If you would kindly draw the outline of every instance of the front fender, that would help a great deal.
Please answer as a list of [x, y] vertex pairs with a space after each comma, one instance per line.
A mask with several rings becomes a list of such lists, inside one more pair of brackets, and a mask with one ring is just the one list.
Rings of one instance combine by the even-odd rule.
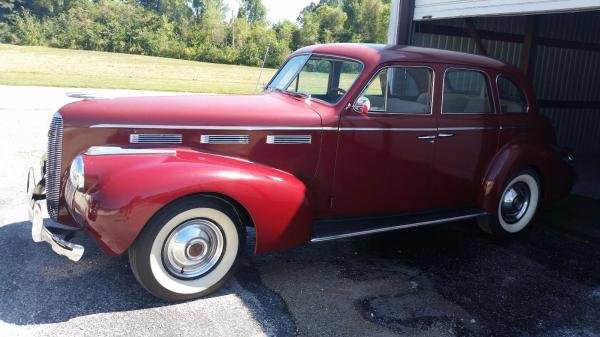
[[293, 175], [283, 171], [249, 161], [182, 148], [178, 148], [169, 153], [84, 155], [85, 179], [84, 193], [77, 193], [70, 209], [74, 214], [75, 219], [83, 220], [83, 225], [97, 241], [102, 249], [110, 254], [121, 254], [129, 248], [150, 218], [166, 205], [182, 197], [200, 193], [216, 193], [232, 198], [244, 207], [249, 214], [256, 228], [255, 254], [289, 248], [305, 243], [309, 240], [312, 220], [312, 214], [305, 185]]
[[483, 179], [477, 201], [479, 207], [489, 213], [494, 214], [503, 190], [504, 186], [512, 176], [521, 169], [528, 167], [533, 169], [540, 175], [543, 200], [550, 200], [558, 198], [566, 194], [570, 189], [574, 175], [573, 170], [561, 157], [560, 153], [551, 146], [542, 143], [530, 142], [514, 142], [505, 145], [498, 152], [490, 163]]

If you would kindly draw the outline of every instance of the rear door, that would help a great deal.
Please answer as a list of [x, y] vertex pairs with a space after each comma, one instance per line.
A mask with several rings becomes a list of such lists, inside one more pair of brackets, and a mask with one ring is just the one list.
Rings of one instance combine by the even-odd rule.
[[436, 192], [434, 202], [436, 208], [447, 208], [472, 207], [476, 205], [476, 198], [479, 192], [484, 188], [482, 179], [485, 173], [488, 164], [496, 152], [498, 144], [498, 115], [495, 110], [495, 105], [493, 101], [492, 88], [489, 74], [484, 69], [470, 68], [447, 67], [439, 80], [443, 83], [441, 90], [441, 112], [438, 116], [437, 121], [438, 132], [436, 142], [434, 160], [434, 184]]

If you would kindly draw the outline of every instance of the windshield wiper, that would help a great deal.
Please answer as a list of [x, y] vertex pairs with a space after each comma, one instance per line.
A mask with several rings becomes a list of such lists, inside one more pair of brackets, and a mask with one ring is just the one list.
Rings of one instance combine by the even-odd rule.
[[293, 97], [305, 99], [309, 99], [311, 98], [311, 94], [310, 93], [300, 92], [295, 92], [282, 89], [273, 87], [269, 87], [268, 89], [272, 91], [274, 91], [288, 95]]

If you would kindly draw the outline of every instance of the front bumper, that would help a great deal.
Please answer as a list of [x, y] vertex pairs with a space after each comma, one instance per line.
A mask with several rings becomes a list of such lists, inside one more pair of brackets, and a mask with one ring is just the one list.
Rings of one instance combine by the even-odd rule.
[[[29, 219], [32, 224], [32, 238], [34, 242], [45, 242], [49, 244], [54, 252], [60, 255], [64, 256], [73, 261], [79, 261], [83, 255], [85, 248], [82, 246], [71, 242], [51, 230], [52, 228], [44, 225], [43, 220], [42, 205], [45, 200], [45, 195], [44, 178], [37, 178], [43, 176], [43, 169], [37, 171], [33, 168], [30, 168], [28, 173], [27, 188]], [[69, 237], [70, 235], [65, 236]]]

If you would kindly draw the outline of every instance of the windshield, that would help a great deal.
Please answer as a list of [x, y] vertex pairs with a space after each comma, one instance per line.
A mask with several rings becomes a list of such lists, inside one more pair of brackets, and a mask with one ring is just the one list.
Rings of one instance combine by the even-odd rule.
[[352, 85], [362, 71], [362, 64], [356, 61], [313, 55], [300, 55], [289, 59], [271, 81], [266, 90], [271, 90], [278, 91], [296, 96], [318, 99], [333, 104], [338, 103]]

